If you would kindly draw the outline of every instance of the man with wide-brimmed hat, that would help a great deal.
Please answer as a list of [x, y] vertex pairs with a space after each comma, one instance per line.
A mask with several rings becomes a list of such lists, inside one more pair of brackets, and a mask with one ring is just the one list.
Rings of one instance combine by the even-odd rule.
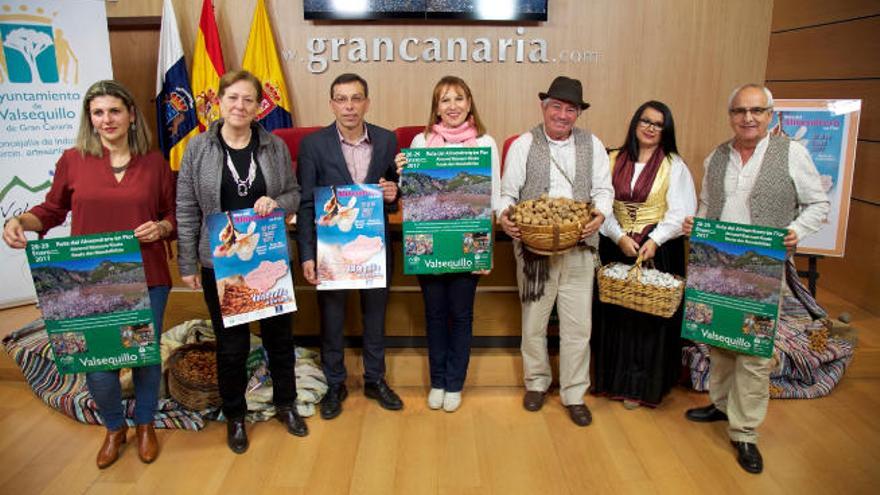
[[[593, 418], [583, 400], [589, 385], [589, 372], [592, 296], [594, 272], [594, 255], [598, 241], [597, 231], [612, 208], [613, 192], [609, 169], [609, 160], [602, 142], [588, 131], [574, 126], [578, 117], [590, 105], [584, 101], [581, 81], [561, 76], [554, 79], [547, 92], [538, 93], [544, 122], [521, 135], [511, 144], [506, 158], [498, 213], [503, 230], [513, 239], [517, 265], [517, 278], [522, 306], [522, 350], [526, 392], [523, 404], [528, 411], [538, 411], [542, 406], [552, 380], [546, 337], [549, 317], [555, 302], [559, 317], [560, 351], [560, 397], [573, 422], [579, 426], [588, 426]], [[552, 197], [563, 197], [591, 203], [594, 215], [581, 232], [581, 240], [575, 248], [562, 254], [545, 257], [526, 250], [520, 241], [520, 231], [508, 216], [507, 208], [523, 200], [538, 198], [543, 194]]]

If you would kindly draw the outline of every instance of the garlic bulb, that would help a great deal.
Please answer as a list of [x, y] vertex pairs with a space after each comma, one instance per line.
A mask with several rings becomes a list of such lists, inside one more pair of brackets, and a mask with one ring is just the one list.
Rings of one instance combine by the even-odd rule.
[[[639, 278], [639, 282], [645, 285], [649, 285], [666, 288], [676, 288], [681, 285], [681, 281], [675, 278], [672, 274], [649, 268], [641, 268]], [[603, 274], [608, 277], [619, 280], [625, 280], [632, 266], [619, 263], [614, 263], [603, 268]]]

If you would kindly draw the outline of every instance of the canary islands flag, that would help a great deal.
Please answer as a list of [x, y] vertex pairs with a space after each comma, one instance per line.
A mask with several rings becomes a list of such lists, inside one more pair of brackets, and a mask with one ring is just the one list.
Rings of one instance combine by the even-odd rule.
[[196, 113], [198, 120], [199, 132], [204, 132], [210, 123], [219, 118], [219, 100], [218, 93], [219, 79], [225, 72], [223, 56], [217, 26], [214, 15], [211, 0], [203, 0], [198, 32], [194, 52], [192, 71], [192, 88], [194, 93]]
[[247, 44], [242, 67], [255, 75], [263, 84], [263, 97], [259, 114], [257, 118], [264, 128], [269, 131], [279, 128], [292, 127], [291, 107], [282, 71], [278, 57], [270, 23], [263, 0], [257, 0], [256, 7]]
[[194, 104], [175, 14], [170, 0], [164, 0], [160, 34], [156, 90], [157, 120], [159, 145], [173, 170], [178, 170], [185, 146], [190, 138], [198, 133]]

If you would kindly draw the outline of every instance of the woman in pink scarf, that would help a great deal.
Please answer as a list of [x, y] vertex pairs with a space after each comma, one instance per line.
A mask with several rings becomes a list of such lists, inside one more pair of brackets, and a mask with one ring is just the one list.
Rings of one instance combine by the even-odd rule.
[[[449, 413], [457, 410], [461, 402], [461, 393], [465, 379], [470, 355], [474, 299], [479, 276], [488, 272], [418, 275], [424, 302], [431, 382], [431, 389], [428, 396], [428, 404], [431, 409], [443, 409]], [[416, 136], [411, 143], [410, 148], [437, 147], [487, 147], [491, 149], [492, 181], [492, 201], [493, 211], [500, 193], [500, 168], [498, 151], [494, 139], [487, 134], [477, 112], [470, 89], [462, 79], [452, 76], [446, 76], [440, 80], [434, 88], [429, 122], [423, 133]], [[396, 158], [399, 174], [406, 163], [406, 157], [401, 153]]]

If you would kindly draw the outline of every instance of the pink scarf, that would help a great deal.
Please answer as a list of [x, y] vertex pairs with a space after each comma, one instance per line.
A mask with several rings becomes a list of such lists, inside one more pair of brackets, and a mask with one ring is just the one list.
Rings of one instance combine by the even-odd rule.
[[448, 143], [462, 143], [466, 146], [472, 147], [476, 146], [477, 131], [471, 120], [470, 119], [459, 126], [454, 128], [447, 127], [440, 124], [434, 124], [431, 128], [431, 132], [428, 137], [426, 147], [441, 147]]

